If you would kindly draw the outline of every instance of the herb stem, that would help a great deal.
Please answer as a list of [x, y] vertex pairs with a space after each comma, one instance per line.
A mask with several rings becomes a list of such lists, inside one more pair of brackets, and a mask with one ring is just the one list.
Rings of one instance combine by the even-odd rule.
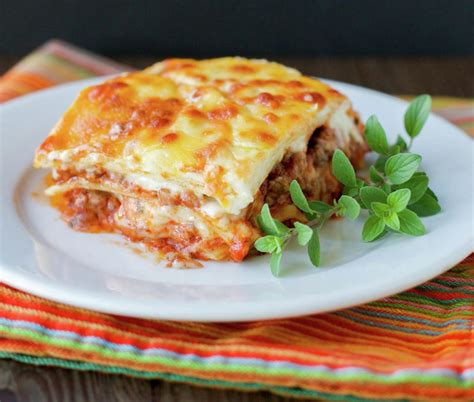
[[[308, 222], [307, 226], [313, 227], [320, 228], [324, 225], [331, 216], [335, 214], [336, 211], [335, 207], [327, 212]], [[297, 231], [294, 229], [290, 229], [281, 247], [282, 247], [283, 250], [291, 240], [291, 239], [297, 235]]]
[[326, 222], [336, 211], [334, 208], [321, 215], [320, 217], [313, 220], [309, 222], [308, 223], [307, 225], [311, 227], [316, 227], [321, 228]]

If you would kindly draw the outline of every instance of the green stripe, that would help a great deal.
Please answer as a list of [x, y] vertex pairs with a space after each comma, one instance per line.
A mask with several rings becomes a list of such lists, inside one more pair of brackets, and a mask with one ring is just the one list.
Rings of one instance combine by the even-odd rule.
[[409, 293], [403, 293], [396, 296], [397, 299], [406, 300], [419, 304], [424, 303], [440, 308], [447, 306], [468, 306], [472, 305], [472, 299], [453, 299], [443, 300], [419, 294], [413, 295]]
[[454, 292], [459, 293], [463, 293], [467, 295], [467, 296], [471, 296], [474, 295], [474, 291], [469, 289], [452, 288], [446, 289], [448, 288], [442, 288], [438, 286], [436, 286], [425, 284], [427, 285], [423, 285], [422, 289], [425, 290], [438, 292], [445, 293], [450, 293]]
[[[62, 359], [38, 357], [6, 352], [0, 352], [0, 358], [5, 359], [10, 359], [27, 364], [46, 366], [55, 366], [63, 368], [85, 371], [91, 370], [109, 374], [124, 375], [145, 379], [158, 379], [175, 382], [180, 382], [198, 386], [204, 386], [214, 388], [233, 389], [243, 391], [269, 391], [273, 393], [288, 396], [302, 398], [316, 398], [337, 401], [351, 401], [356, 402], [375, 401], [372, 399], [362, 398], [347, 394], [337, 395], [306, 389], [275, 386], [257, 383], [252, 383], [236, 382], [217, 380], [208, 380], [187, 376], [168, 373], [149, 372], [130, 369], [123, 367], [109, 366]], [[402, 399], [384, 399], [384, 401], [391, 402], [403, 402], [408, 400]]]
[[[43, 66], [49, 69], [60, 69], [60, 74], [63, 75], [66, 73], [71, 78], [78, 79], [82, 79], [92, 77], [96, 77], [96, 74], [89, 70], [60, 57], [50, 54], [43, 54], [39, 55], [42, 60], [40, 60]], [[51, 73], [51, 70], [44, 73], [47, 75]]]
[[[405, 316], [404, 311], [413, 312], [428, 316], [439, 318], [447, 319], [458, 316], [465, 316], [469, 317], [474, 315], [473, 311], [468, 310], [456, 311], [452, 311], [450, 306], [450, 310], [436, 311], [426, 309], [413, 306], [406, 305], [401, 302], [399, 303], [377, 302], [376, 304], [372, 304], [372, 307], [383, 308], [389, 309], [393, 311], [393, 309], [404, 310], [396, 313], [391, 312], [391, 314], [401, 316]], [[360, 308], [363, 309], [363, 307]]]
[[471, 284], [463, 282], [464, 283], [457, 282], [453, 280], [446, 279], [442, 277], [431, 279], [431, 283], [435, 283], [444, 286], [451, 288], [454, 291], [458, 291], [456, 290], [461, 289], [468, 286], [472, 287], [472, 282]]
[[251, 372], [266, 376], [292, 376], [302, 378], [309, 378], [344, 381], [367, 381], [386, 384], [409, 382], [415, 382], [428, 384], [432, 383], [448, 387], [468, 387], [470, 382], [464, 381], [458, 378], [429, 374], [417, 374], [409, 373], [392, 377], [381, 374], [363, 373], [331, 373], [300, 371], [296, 368], [261, 367], [239, 364], [205, 363], [205, 364], [189, 361], [184, 361], [165, 357], [140, 355], [132, 352], [116, 351], [95, 345], [81, 343], [65, 339], [52, 338], [34, 331], [30, 330], [0, 326], [0, 331], [14, 338], [18, 336], [24, 339], [30, 339], [44, 344], [70, 348], [94, 353], [109, 358], [131, 360], [140, 363], [156, 363], [176, 369], [183, 368], [189, 368], [203, 372], [223, 372], [228, 373]]

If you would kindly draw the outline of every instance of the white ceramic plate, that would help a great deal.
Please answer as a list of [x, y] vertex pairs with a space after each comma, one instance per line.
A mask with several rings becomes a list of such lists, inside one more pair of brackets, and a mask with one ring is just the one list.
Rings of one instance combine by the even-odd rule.
[[[393, 235], [373, 245], [360, 242], [361, 222], [337, 221], [329, 223], [322, 233], [323, 269], [311, 268], [304, 250], [294, 247], [285, 252], [283, 263], [284, 270], [281, 278], [272, 278], [266, 256], [254, 257], [242, 263], [205, 263], [202, 269], [184, 270], [170, 269], [158, 264], [153, 256], [147, 253], [140, 255], [123, 239], [115, 235], [77, 233], [68, 228], [42, 197], [31, 195], [42, 191], [41, 182], [45, 172], [32, 170], [31, 163], [35, 147], [40, 144], [53, 125], [82, 88], [102, 80], [93, 79], [66, 85], [14, 100], [1, 107], [0, 126], [1, 156], [1, 230], [0, 281], [15, 287], [46, 298], [94, 310], [123, 315], [161, 319], [207, 321], [239, 321], [287, 317], [328, 311], [348, 307], [397, 293], [428, 280], [447, 270], [469, 254], [473, 245], [473, 142], [462, 132], [439, 117], [431, 115], [423, 132], [415, 142], [414, 151], [423, 154], [423, 166], [432, 178], [431, 186], [439, 196], [443, 209], [441, 214], [424, 220], [429, 234], [417, 238]], [[364, 119], [375, 113], [392, 137], [402, 131], [405, 102], [371, 90], [337, 82], [330, 83], [350, 97]]]

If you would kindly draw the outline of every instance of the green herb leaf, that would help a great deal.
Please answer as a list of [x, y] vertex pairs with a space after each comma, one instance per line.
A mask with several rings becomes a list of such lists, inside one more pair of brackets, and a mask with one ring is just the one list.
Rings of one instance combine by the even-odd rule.
[[316, 267], [320, 266], [321, 255], [320, 254], [321, 250], [320, 249], [319, 228], [313, 228], [313, 234], [308, 244], [308, 255], [312, 264]]
[[375, 214], [375, 215], [381, 218], [388, 216], [391, 212], [390, 206], [384, 203], [378, 202], [373, 202], [370, 204], [370, 208]]
[[312, 213], [313, 212], [309, 205], [307, 200], [299, 184], [296, 180], [293, 180], [290, 185], [290, 195], [293, 202], [298, 208], [304, 212], [308, 213]]
[[396, 231], [398, 231], [400, 227], [400, 223], [398, 215], [395, 211], [392, 211], [389, 215], [384, 217], [383, 220], [386, 225], [392, 229]]
[[385, 169], [385, 164], [389, 157], [385, 155], [381, 155], [376, 161], [374, 165], [374, 166], [379, 172], [383, 173]]
[[265, 226], [261, 214], [259, 214], [256, 218], [257, 223], [260, 228], [265, 234], [269, 234], [273, 235], [277, 234], [276, 232], [269, 227]]
[[388, 159], [385, 165], [385, 173], [389, 179], [393, 184], [401, 184], [409, 180], [413, 175], [415, 173], [421, 162], [421, 156], [414, 154], [407, 153], [403, 153], [392, 156]]
[[426, 233], [426, 230], [422, 222], [419, 218], [416, 213], [408, 209], [406, 209], [398, 214], [400, 222], [400, 231], [407, 234], [415, 236], [420, 236]]
[[426, 194], [430, 195], [433, 198], [437, 201], [439, 201], [438, 197], [437, 196], [433, 191], [432, 189], [428, 187], [426, 191]]
[[399, 147], [401, 153], [407, 151], [408, 147], [407, 143], [406, 142], [400, 134], [397, 137], [397, 139], [395, 145]]
[[381, 189], [373, 186], [365, 186], [360, 191], [360, 196], [363, 204], [366, 208], [370, 209], [373, 202], [378, 202], [385, 203], [387, 198], [387, 194]]
[[389, 232], [388, 230], [384, 229], [377, 237], [372, 240], [373, 241], [377, 241], [387, 235]]
[[280, 266], [282, 255], [282, 254], [280, 251], [279, 253], [275, 253], [271, 254], [271, 258], [270, 262], [271, 272], [275, 277], [279, 277], [280, 271]]
[[332, 210], [333, 208], [332, 206], [324, 202], [320, 201], [308, 201], [309, 205], [312, 210], [321, 214], [327, 213], [328, 212]]
[[343, 216], [351, 220], [355, 220], [359, 216], [360, 212], [360, 205], [355, 199], [351, 197], [346, 195], [342, 195], [338, 201], [337, 206], [339, 207], [338, 214], [339, 216]]
[[405, 188], [401, 189], [395, 191], [388, 195], [387, 199], [387, 203], [393, 211], [397, 213], [405, 209], [407, 206], [411, 196], [411, 191]]
[[400, 146], [396, 145], [393, 145], [390, 150], [390, 156], [395, 155], [401, 152], [401, 150]]
[[375, 184], [378, 184], [383, 183], [384, 179], [383, 178], [379, 173], [375, 167], [376, 166], [371, 165], [369, 169], [369, 173], [371, 181]]
[[334, 153], [332, 159], [332, 172], [338, 181], [346, 186], [356, 186], [356, 177], [354, 169], [351, 163], [345, 154], [341, 150], [337, 149]]
[[362, 180], [357, 178], [356, 181], [356, 185], [359, 190], [367, 185], [365, 181]]
[[371, 115], [367, 121], [365, 129], [365, 137], [370, 148], [374, 151], [380, 154], [388, 154], [389, 150], [389, 146], [387, 140], [386, 134], [383, 128], [375, 115]]
[[254, 244], [254, 247], [259, 251], [265, 253], [273, 253], [276, 249], [276, 251], [281, 252], [281, 249], [282, 239], [276, 236], [271, 235], [267, 235], [256, 240]]
[[416, 202], [426, 193], [428, 186], [429, 178], [424, 174], [420, 174], [422, 175], [415, 174], [411, 179], [404, 183], [393, 188], [397, 189], [401, 189], [403, 188], [411, 190], [411, 196], [408, 204], [412, 204]]
[[309, 242], [313, 234], [313, 232], [312, 228], [306, 225], [299, 222], [295, 222], [294, 226], [297, 232], [297, 240], [299, 245], [304, 246]]
[[362, 237], [364, 242], [370, 242], [376, 239], [380, 235], [381, 235], [384, 230], [385, 226], [383, 219], [375, 215], [371, 215], [364, 224], [362, 232]]
[[290, 228], [289, 228], [281, 222], [275, 219], [273, 219], [274, 222], [277, 227], [279, 233], [277, 234], [282, 235], [286, 235], [290, 232]]
[[359, 187], [355, 186], [345, 186], [343, 190], [343, 194], [348, 196], [353, 197], [357, 196], [359, 193]]
[[270, 235], [284, 235], [289, 233], [290, 229], [285, 225], [279, 221], [275, 219], [273, 219], [273, 221], [277, 229], [277, 231], [274, 230], [274, 228], [266, 226], [263, 222], [263, 220], [261, 214], [256, 217], [256, 219], [257, 223], [264, 233]]
[[414, 212], [421, 217], [426, 217], [434, 215], [441, 211], [441, 207], [436, 199], [434, 198], [427, 192], [415, 203], [408, 206], [408, 208]]
[[262, 208], [261, 213], [257, 218], [257, 222], [262, 230], [267, 234], [273, 235], [277, 235], [281, 233], [277, 225], [271, 215], [268, 204], [264, 204]]
[[422, 129], [428, 117], [431, 110], [431, 105], [432, 103], [430, 95], [420, 95], [413, 100], [410, 104], [404, 116], [404, 121], [405, 129], [409, 136], [412, 138], [416, 137]]

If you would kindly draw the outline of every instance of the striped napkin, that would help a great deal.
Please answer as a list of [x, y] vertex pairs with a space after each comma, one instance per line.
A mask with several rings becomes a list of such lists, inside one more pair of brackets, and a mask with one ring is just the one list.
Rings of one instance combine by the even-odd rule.
[[71, 81], [102, 75], [112, 74], [130, 70], [131, 68], [74, 46], [59, 40], [51, 40], [27, 56], [0, 78], [0, 103], [24, 94]]
[[[474, 400], [474, 254], [465, 260], [445, 274], [412, 290], [362, 306], [327, 314], [259, 322], [213, 324], [147, 320], [107, 315], [68, 306], [39, 298], [0, 284], [0, 357], [31, 364], [127, 375], [148, 379], [161, 379], [217, 388], [230, 388], [249, 391], [263, 390], [303, 398], [320, 398], [330, 400]], [[4, 100], [65, 81], [125, 70], [123, 66], [54, 40], [33, 53], [0, 79], [0, 99]], [[474, 135], [474, 100], [434, 98], [435, 111]]]

